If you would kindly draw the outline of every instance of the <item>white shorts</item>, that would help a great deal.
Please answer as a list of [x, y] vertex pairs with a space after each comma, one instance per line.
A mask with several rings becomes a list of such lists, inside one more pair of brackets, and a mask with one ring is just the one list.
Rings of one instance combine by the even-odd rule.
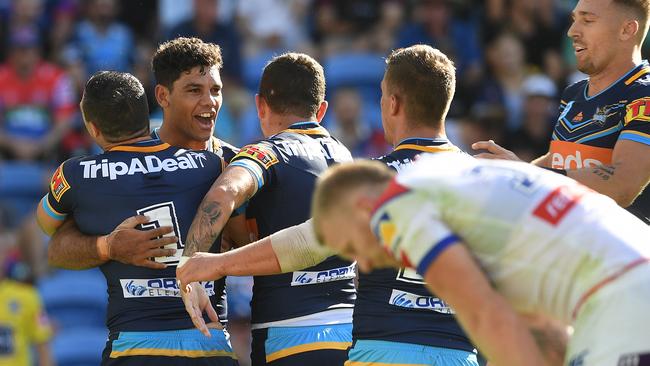
[[650, 263], [646, 262], [633, 268], [597, 291], [583, 304], [573, 325], [574, 332], [569, 341], [564, 365], [575, 366], [650, 366]]

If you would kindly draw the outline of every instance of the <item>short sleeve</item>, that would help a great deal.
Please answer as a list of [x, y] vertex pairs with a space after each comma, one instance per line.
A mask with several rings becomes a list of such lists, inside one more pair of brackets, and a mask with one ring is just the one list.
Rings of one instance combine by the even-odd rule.
[[246, 168], [256, 180], [258, 185], [258, 190], [270, 182], [273, 176], [272, 170], [274, 165], [278, 163], [278, 158], [276, 153], [268, 143], [261, 142], [242, 147], [237, 155], [232, 160], [230, 164], [232, 166], [240, 166]]
[[71, 184], [72, 180], [71, 167], [72, 163], [70, 161], [66, 161], [57, 168], [50, 180], [48, 193], [46, 198], [43, 202], [44, 208], [48, 215], [53, 215], [59, 219], [72, 212], [74, 205], [74, 199], [73, 188]]
[[[429, 199], [421, 197], [415, 192], [404, 190], [389, 199], [385, 199], [375, 212], [371, 224], [372, 230], [380, 242], [406, 267], [415, 268], [419, 274], [423, 275], [426, 270], [448, 246], [459, 242], [459, 238], [451, 231], [441, 219], [436, 204]], [[400, 185], [392, 181], [391, 185], [394, 192], [400, 191], [394, 187]], [[391, 187], [383, 194], [390, 193]]]
[[626, 109], [623, 128], [619, 136], [619, 140], [629, 140], [634, 141], [648, 145], [650, 145], [650, 96], [646, 97], [643, 97], [633, 100], [626, 105]]

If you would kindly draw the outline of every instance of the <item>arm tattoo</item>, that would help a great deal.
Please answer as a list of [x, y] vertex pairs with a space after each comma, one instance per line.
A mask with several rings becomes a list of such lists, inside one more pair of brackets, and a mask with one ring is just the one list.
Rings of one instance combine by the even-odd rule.
[[185, 256], [190, 256], [199, 251], [207, 251], [216, 239], [223, 228], [222, 224], [220, 228], [217, 224], [222, 215], [222, 211], [219, 202], [215, 201], [203, 201], [190, 228], [183, 254]]
[[596, 167], [595, 167], [592, 172], [596, 175], [600, 177], [604, 180], [608, 180], [614, 175], [616, 167], [612, 166], [609, 166], [601, 165]]

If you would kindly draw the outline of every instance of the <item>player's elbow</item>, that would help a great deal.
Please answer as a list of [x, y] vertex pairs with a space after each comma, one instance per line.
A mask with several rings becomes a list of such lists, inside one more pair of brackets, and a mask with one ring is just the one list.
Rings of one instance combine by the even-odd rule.
[[625, 184], [621, 185], [608, 196], [615, 200], [618, 205], [624, 208], [630, 206], [636, 199], [643, 189], [644, 188], [637, 185]]

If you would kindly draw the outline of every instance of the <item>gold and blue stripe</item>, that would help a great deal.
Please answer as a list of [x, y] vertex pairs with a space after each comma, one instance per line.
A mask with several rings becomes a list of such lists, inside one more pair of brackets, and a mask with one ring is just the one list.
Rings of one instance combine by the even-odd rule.
[[347, 324], [341, 324], [297, 327], [272, 327], [268, 329], [267, 337], [265, 344], [266, 361], [270, 362], [293, 355], [305, 352], [327, 349], [334, 350], [346, 350], [352, 345], [352, 324]]

